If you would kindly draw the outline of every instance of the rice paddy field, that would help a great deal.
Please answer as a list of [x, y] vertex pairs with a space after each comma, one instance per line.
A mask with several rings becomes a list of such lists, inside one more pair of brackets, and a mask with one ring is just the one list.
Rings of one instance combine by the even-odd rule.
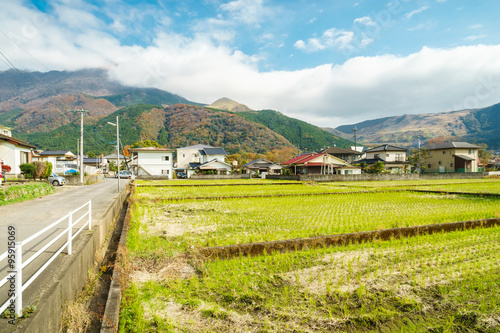
[[500, 180], [466, 180], [440, 182], [404, 182], [340, 183], [277, 185], [243, 183], [239, 180], [221, 184], [241, 183], [237, 186], [155, 187], [137, 187], [133, 204], [132, 217], [127, 241], [129, 281], [122, 304], [120, 327], [121, 332], [456, 332], [500, 332], [500, 227], [475, 229], [327, 248], [318, 248], [286, 253], [275, 252], [253, 257], [244, 256], [223, 260], [202, 257], [199, 250], [208, 247], [292, 239], [420, 225], [482, 219], [500, 218], [500, 197], [414, 192], [414, 189], [477, 193], [499, 193]]

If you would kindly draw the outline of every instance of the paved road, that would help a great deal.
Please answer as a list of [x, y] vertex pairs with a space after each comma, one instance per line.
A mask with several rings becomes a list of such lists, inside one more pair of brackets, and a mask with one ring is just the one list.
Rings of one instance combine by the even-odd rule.
[[[56, 193], [43, 197], [23, 202], [0, 207], [0, 255], [7, 251], [7, 226], [16, 226], [16, 241], [22, 241], [90, 200], [92, 201], [92, 218], [94, 225], [117, 197], [117, 179], [106, 178], [97, 184], [82, 186], [68, 186], [58, 187]], [[28, 244], [23, 250], [23, 262], [42, 247], [55, 235], [59, 234], [67, 225], [67, 218], [51, 232], [45, 233], [43, 237]], [[26, 272], [23, 271], [23, 278], [25, 282], [37, 268], [43, 265], [36, 260], [28, 266]], [[49, 258], [64, 242], [62, 241], [56, 244], [47, 250], [45, 254], [40, 256], [41, 260]], [[7, 275], [7, 263], [4, 259], [0, 264], [0, 281]], [[7, 300], [5, 286], [0, 291], [0, 306]], [[129, 181], [123, 179], [120, 183], [122, 190]], [[81, 215], [75, 214], [74, 221]], [[77, 231], [79, 227], [78, 225], [72, 230]], [[85, 217], [80, 224], [86, 222]]]

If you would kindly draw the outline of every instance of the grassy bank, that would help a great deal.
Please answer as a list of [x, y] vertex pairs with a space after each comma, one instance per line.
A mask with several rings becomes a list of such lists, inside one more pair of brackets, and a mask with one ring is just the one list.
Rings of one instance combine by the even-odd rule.
[[33, 182], [28, 184], [11, 186], [5, 190], [0, 188], [0, 206], [32, 199], [53, 193], [55, 191], [53, 187], [46, 183], [37, 183]]

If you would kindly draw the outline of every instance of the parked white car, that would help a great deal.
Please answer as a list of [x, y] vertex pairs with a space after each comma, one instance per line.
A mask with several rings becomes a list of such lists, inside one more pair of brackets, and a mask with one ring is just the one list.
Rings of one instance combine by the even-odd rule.
[[48, 179], [50, 184], [51, 184], [54, 186], [63, 186], [65, 183], [65, 178], [57, 175], [58, 174], [52, 173], [49, 177]]

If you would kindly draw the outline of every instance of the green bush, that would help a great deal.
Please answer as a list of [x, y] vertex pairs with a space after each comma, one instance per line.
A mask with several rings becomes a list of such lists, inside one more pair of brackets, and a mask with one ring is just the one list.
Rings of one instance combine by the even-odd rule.
[[53, 166], [51, 162], [46, 162], [46, 168], [44, 173], [43, 178], [47, 179], [51, 174], [52, 172]]
[[28, 163], [24, 163], [19, 166], [21, 170], [21, 172], [27, 179], [29, 178], [33, 178], [36, 168], [34, 164]]

